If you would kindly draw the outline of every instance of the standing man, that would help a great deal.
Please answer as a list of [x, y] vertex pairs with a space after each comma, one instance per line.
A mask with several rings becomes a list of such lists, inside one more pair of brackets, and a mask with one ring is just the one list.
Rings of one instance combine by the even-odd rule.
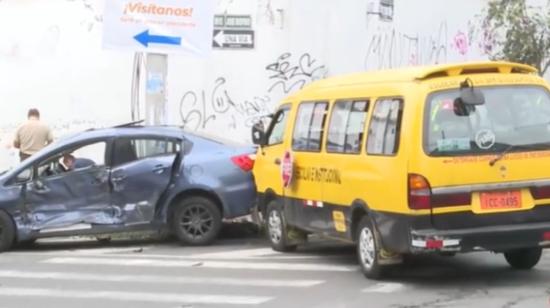
[[19, 148], [20, 161], [23, 161], [53, 141], [53, 137], [51, 129], [44, 123], [40, 121], [40, 114], [38, 109], [33, 108], [28, 111], [28, 121], [20, 126], [17, 130], [13, 144], [15, 148]]

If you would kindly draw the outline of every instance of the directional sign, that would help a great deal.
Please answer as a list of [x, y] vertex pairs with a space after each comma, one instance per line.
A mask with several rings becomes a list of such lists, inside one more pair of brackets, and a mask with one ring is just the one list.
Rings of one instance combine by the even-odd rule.
[[106, 0], [105, 5], [103, 35], [103, 44], [105, 48], [162, 53], [181, 53], [200, 56], [208, 54], [212, 48], [213, 18], [214, 14], [215, 0]]
[[254, 30], [224, 30], [218, 29], [213, 31], [213, 47], [218, 48], [236, 48], [249, 49], [254, 48]]

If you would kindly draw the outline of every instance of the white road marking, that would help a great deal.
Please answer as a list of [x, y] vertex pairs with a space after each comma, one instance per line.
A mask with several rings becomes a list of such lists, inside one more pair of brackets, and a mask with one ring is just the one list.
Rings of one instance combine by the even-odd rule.
[[46, 289], [48, 288], [20, 288], [0, 287], [0, 296], [13, 297], [35, 297], [58, 298], [85, 299], [95, 300], [100, 299], [119, 301], [148, 302], [159, 303], [184, 303], [193, 304], [254, 305], [265, 303], [273, 299], [272, 297], [249, 296], [217, 295], [200, 294], [160, 293], [129, 292], [94, 290]]
[[243, 286], [266, 287], [311, 287], [326, 282], [322, 280], [300, 280], [250, 279], [248, 278], [236, 279], [221, 277], [205, 277], [201, 278], [191, 277], [180, 277], [182, 276], [173, 277], [153, 275], [124, 275], [96, 274], [77, 272], [36, 272], [9, 270], [0, 270], [0, 277], [5, 278], [30, 279], [50, 279], [76, 281], [92, 281], [115, 282], [149, 283], [184, 284], [193, 284], [222, 285]]
[[267, 270], [309, 271], [328, 271], [347, 272], [356, 271], [358, 267], [352, 266], [348, 266], [312, 263], [277, 263], [273, 262], [269, 263], [265, 262], [258, 263], [242, 262], [208, 261], [163, 260], [142, 258], [140, 259], [118, 259], [79, 257], [78, 258], [68, 257], [57, 257], [41, 261], [42, 263], [57, 264], [100, 265], [127, 266], [171, 267], [196, 267], [209, 268], [232, 269]]
[[367, 293], [392, 293], [400, 290], [404, 288], [404, 285], [400, 283], [378, 283], [374, 285], [369, 287], [362, 290], [362, 292]]

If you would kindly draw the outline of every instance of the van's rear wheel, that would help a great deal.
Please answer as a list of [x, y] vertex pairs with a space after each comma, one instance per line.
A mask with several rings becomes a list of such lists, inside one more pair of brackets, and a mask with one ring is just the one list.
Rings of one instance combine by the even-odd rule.
[[363, 274], [370, 279], [379, 279], [383, 277], [384, 271], [384, 267], [379, 264], [380, 247], [380, 243], [371, 220], [368, 216], [364, 216], [360, 221], [356, 230], [357, 246], [357, 255]]
[[0, 210], [0, 252], [2, 252], [10, 249], [14, 243], [15, 237], [16, 228], [10, 216], [5, 212]]
[[274, 200], [269, 203], [267, 207], [266, 218], [266, 227], [269, 240], [273, 249], [277, 251], [285, 252], [292, 251], [296, 250], [297, 245], [291, 244], [288, 235], [288, 230], [282, 209], [277, 201]]
[[520, 249], [507, 252], [504, 253], [505, 258], [508, 263], [512, 268], [522, 270], [527, 270], [532, 268], [537, 265], [541, 257], [542, 253], [542, 248], [538, 247], [536, 248], [532, 248]]

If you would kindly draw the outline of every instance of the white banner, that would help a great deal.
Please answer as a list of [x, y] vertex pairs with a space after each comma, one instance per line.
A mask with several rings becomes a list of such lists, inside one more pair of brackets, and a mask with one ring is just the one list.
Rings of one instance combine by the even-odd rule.
[[215, 5], [214, 0], [106, 0], [103, 22], [103, 48], [160, 53], [182, 53], [197, 56], [204, 56], [209, 54], [212, 48], [213, 18]]

